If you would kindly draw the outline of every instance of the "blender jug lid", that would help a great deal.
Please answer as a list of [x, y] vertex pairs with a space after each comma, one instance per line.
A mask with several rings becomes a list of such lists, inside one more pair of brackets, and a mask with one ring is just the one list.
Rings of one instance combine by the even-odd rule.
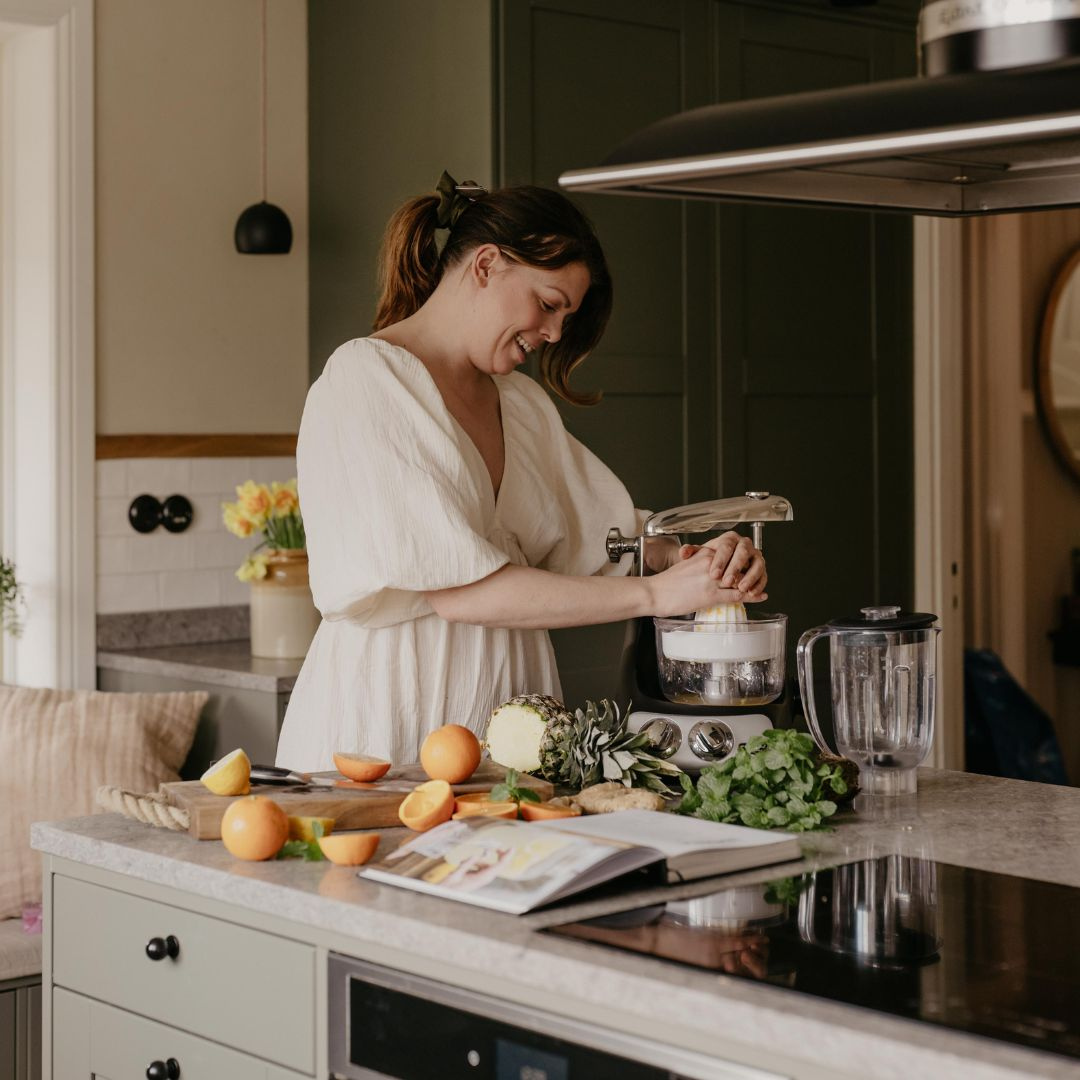
[[929, 613], [903, 612], [899, 606], [889, 605], [863, 607], [859, 615], [838, 618], [827, 623], [830, 628], [845, 630], [886, 631], [900, 631], [926, 629], [937, 623], [937, 616]]

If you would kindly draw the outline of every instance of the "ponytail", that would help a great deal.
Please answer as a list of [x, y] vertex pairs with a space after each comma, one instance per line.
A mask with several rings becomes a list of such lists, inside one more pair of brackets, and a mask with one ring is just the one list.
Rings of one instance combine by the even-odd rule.
[[380, 294], [373, 327], [376, 331], [405, 319], [417, 311], [433, 292], [441, 275], [441, 269], [436, 237], [438, 199], [434, 196], [420, 196], [410, 200], [398, 209], [388, 223], [380, 249], [378, 275]]
[[[404, 204], [389, 220], [380, 254], [379, 281], [381, 293], [373, 327], [378, 331], [413, 315], [433, 293], [446, 268], [457, 264], [478, 247], [491, 242], [507, 256], [532, 267], [553, 270], [580, 261], [590, 273], [590, 285], [578, 310], [566, 320], [559, 342], [545, 345], [540, 357], [541, 376], [550, 389], [567, 402], [581, 406], [600, 401], [599, 393], [577, 393], [569, 387], [569, 376], [599, 342], [612, 310], [612, 284], [605, 257], [591, 224], [570, 200], [557, 191], [531, 186], [508, 187], [487, 193], [473, 185], [457, 185], [445, 172], [435, 195], [417, 197]], [[436, 229], [450, 228], [441, 253], [436, 242]]]

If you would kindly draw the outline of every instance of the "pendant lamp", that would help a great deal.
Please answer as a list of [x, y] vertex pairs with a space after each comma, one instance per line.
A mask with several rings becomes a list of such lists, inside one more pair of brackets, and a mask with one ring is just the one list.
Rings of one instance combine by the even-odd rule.
[[260, 135], [262, 200], [244, 210], [238, 219], [235, 227], [234, 238], [237, 251], [243, 254], [286, 254], [291, 250], [292, 228], [288, 217], [282, 209], [266, 200], [267, 180], [267, 0], [261, 0], [261, 60], [260, 64], [261, 92], [260, 99], [261, 131]]

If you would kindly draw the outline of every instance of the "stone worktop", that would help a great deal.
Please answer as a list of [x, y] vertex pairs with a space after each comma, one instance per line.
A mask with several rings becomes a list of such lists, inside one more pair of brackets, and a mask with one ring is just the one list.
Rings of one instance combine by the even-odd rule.
[[256, 658], [251, 655], [250, 639], [167, 645], [144, 648], [98, 649], [97, 666], [101, 669], [169, 677], [225, 687], [283, 693], [291, 692], [304, 660], [300, 659], [279, 660]]
[[[611, 1025], [684, 1041], [721, 1030], [745, 1049], [744, 1061], [753, 1062], [766, 1052], [791, 1076], [958, 1077], [993, 1079], [1024, 1076], [1076, 1076], [1077, 1061], [757, 983], [540, 933], [547, 926], [645, 904], [710, 894], [720, 886], [718, 878], [683, 886], [642, 890], [514, 917], [358, 879], [352, 869], [293, 860], [246, 864], [230, 857], [221, 844], [155, 829], [112, 814], [32, 826], [32, 845], [43, 853], [168, 888], [182, 907], [186, 895], [231, 906], [240, 922], [246, 910], [288, 921], [299, 936], [360, 957], [388, 947], [403, 958], [436, 958], [453, 973], [470, 972], [478, 987], [500, 979], [511, 995], [516, 982], [538, 1006], [572, 1015], [576, 1004], [607, 1013]], [[803, 861], [723, 877], [722, 887], [760, 882], [842, 862], [896, 853], [1080, 887], [1080, 790], [923, 769], [917, 796], [875, 801], [863, 798], [837, 816], [834, 830], [803, 836]], [[379, 854], [398, 844], [405, 830], [385, 830]]]

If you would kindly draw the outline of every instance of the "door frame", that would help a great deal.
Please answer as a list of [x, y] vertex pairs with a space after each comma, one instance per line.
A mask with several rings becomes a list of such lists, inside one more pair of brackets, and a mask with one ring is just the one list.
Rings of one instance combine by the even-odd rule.
[[964, 256], [962, 222], [918, 216], [914, 220], [914, 496], [915, 608], [937, 614], [940, 627], [936, 688], [936, 735], [928, 764], [941, 768], [964, 769], [963, 675], [965, 568], [963, 557], [965, 499], [963, 469], [964, 427]]
[[6, 682], [70, 688], [95, 686], [95, 451], [94, 120], [94, 0], [0, 0], [3, 59], [0, 63], [0, 178], [0, 326], [0, 547], [15, 562], [26, 591], [28, 611], [22, 638], [3, 638], [3, 671]]

